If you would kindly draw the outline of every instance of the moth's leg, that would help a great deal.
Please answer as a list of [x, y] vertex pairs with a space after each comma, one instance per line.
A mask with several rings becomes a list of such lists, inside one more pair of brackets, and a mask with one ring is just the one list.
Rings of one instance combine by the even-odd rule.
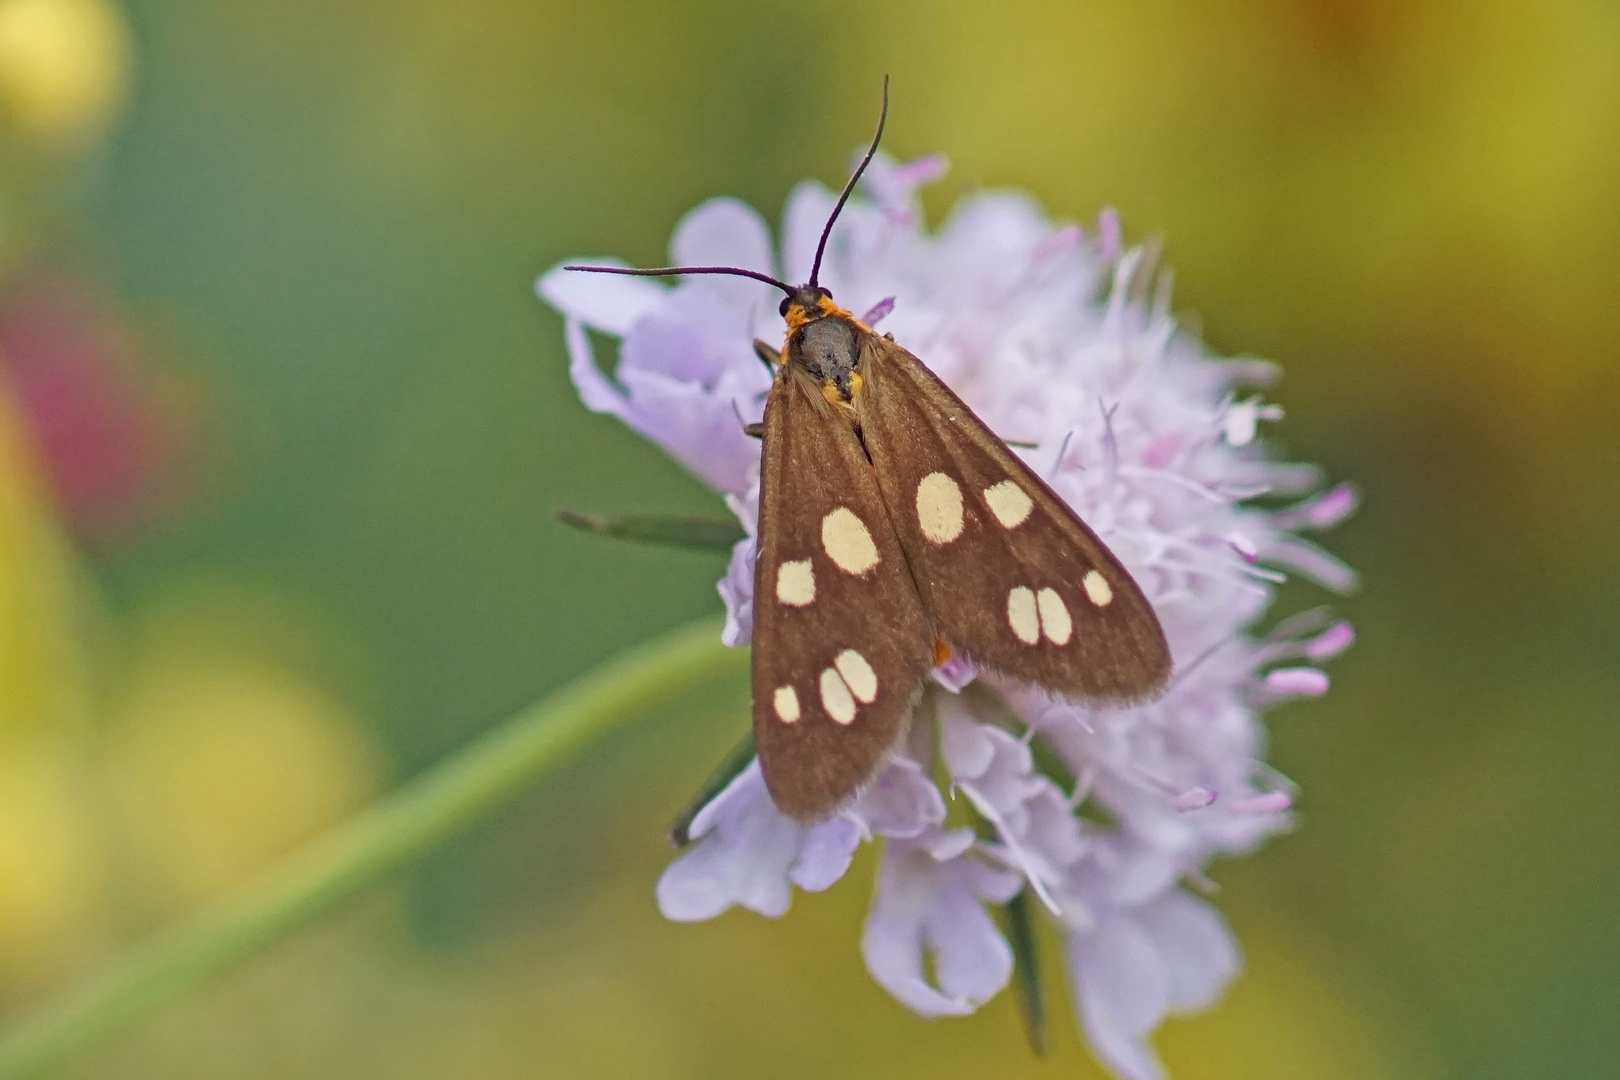
[[782, 362], [780, 353], [777, 349], [761, 339], [756, 339], [753, 344], [756, 355], [773, 373], [780, 367]]
[[742, 426], [744, 434], [755, 439], [762, 439], [764, 427], [763, 422], [755, 423], [749, 423], [744, 419], [741, 409], [734, 399], [732, 403], [734, 414]]
[[[753, 348], [756, 355], [774, 376], [781, 366], [782, 360], [780, 352], [768, 343], [760, 339], [756, 339], [753, 343]], [[752, 438], [759, 439], [763, 437], [763, 423], [744, 424], [744, 433]]]

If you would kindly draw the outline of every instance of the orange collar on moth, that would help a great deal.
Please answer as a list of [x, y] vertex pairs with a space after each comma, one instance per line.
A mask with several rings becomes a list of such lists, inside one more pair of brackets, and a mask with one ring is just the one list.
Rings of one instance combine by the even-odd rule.
[[828, 296], [821, 296], [814, 311], [810, 311], [796, 301], [790, 304], [785, 316], [789, 335], [810, 323], [826, 317], [836, 317], [846, 319], [864, 331], [871, 332], [869, 327], [853, 316], [849, 311], [838, 306]]
[[829, 296], [824, 295], [819, 298], [818, 308], [822, 316], [842, 317], [853, 322], [858, 322], [851, 313], [835, 304]]
[[795, 301], [789, 305], [785, 317], [788, 329], [790, 335], [804, 326], [824, 316], [819, 309], [813, 313], [808, 310], [801, 304]]

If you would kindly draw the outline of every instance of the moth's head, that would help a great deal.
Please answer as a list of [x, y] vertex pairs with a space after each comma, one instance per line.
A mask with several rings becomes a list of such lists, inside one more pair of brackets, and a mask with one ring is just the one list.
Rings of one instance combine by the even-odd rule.
[[791, 331], [818, 319], [843, 313], [832, 301], [832, 294], [824, 287], [813, 284], [804, 284], [787, 294], [779, 306], [779, 312], [786, 321]]

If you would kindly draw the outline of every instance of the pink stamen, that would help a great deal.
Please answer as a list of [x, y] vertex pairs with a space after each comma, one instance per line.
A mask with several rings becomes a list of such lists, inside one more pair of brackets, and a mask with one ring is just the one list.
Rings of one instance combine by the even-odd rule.
[[935, 153], [923, 156], [898, 166], [892, 174], [894, 180], [899, 183], [911, 186], [923, 186], [940, 178], [948, 171], [949, 163], [945, 154]]
[[1275, 669], [1265, 676], [1264, 683], [1266, 688], [1274, 693], [1286, 696], [1320, 697], [1328, 691], [1330, 683], [1327, 675], [1317, 669], [1305, 667]]
[[895, 297], [889, 296], [879, 301], [866, 312], [861, 321], [870, 326], [874, 326], [882, 319], [892, 312], [895, 306]]
[[1247, 562], [1252, 564], [1258, 560], [1258, 548], [1253, 541], [1243, 534], [1238, 532], [1231, 532], [1225, 538], [1227, 543]]
[[1320, 661], [1335, 657], [1351, 646], [1355, 639], [1355, 631], [1350, 623], [1342, 621], [1330, 627], [1306, 646], [1305, 653], [1311, 660]]
[[950, 659], [933, 669], [932, 674], [934, 680], [951, 693], [959, 693], [977, 678], [978, 669], [972, 661], [960, 655], [952, 655]]
[[1156, 469], [1163, 468], [1181, 447], [1184, 441], [1181, 433], [1170, 433], [1152, 441], [1143, 453], [1143, 463]]
[[1229, 805], [1234, 813], [1245, 814], [1265, 814], [1281, 812], [1290, 809], [1293, 804], [1293, 797], [1286, 792], [1274, 791], [1231, 801]]
[[1278, 523], [1284, 528], [1310, 527], [1316, 529], [1324, 529], [1332, 527], [1353, 513], [1359, 504], [1359, 497], [1354, 485], [1340, 484], [1280, 513]]
[[1083, 242], [1084, 236], [1083, 230], [1077, 225], [1070, 224], [1061, 228], [1041, 241], [1034, 250], [1035, 260], [1041, 260], [1063, 251], [1068, 250]]
[[1204, 808], [1214, 803], [1217, 799], [1217, 794], [1213, 791], [1200, 787], [1195, 787], [1178, 795], [1174, 804], [1178, 811], [1186, 812]]
[[1119, 214], [1112, 208], [1106, 208], [1098, 215], [1099, 251], [1103, 258], [1109, 262], [1118, 261], [1122, 252], [1122, 229]]

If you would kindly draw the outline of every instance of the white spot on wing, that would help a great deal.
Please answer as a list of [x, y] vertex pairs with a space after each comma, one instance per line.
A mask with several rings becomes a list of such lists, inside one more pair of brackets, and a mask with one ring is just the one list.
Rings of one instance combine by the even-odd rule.
[[1028, 644], [1038, 643], [1040, 636], [1040, 626], [1035, 594], [1028, 587], [1018, 586], [1010, 590], [1007, 603], [1008, 622], [1013, 632], [1018, 639]]
[[938, 545], [949, 544], [961, 535], [964, 523], [961, 491], [956, 482], [944, 473], [934, 472], [924, 477], [918, 486], [915, 499], [919, 525], [925, 537], [931, 542]]
[[1014, 529], [1025, 521], [1030, 515], [1033, 505], [1031, 497], [1013, 480], [1005, 480], [983, 491], [984, 498], [998, 521], [1008, 530]]
[[1106, 607], [1113, 598], [1112, 590], [1105, 578], [1097, 570], [1090, 570], [1083, 579], [1082, 584], [1089, 599], [1098, 607]]
[[878, 682], [875, 673], [864, 657], [856, 650], [843, 650], [835, 660], [835, 667], [856, 699], [863, 703], [872, 703], [877, 696]]
[[782, 686], [775, 690], [773, 698], [774, 709], [779, 719], [784, 723], [790, 724], [796, 722], [800, 717], [800, 707], [796, 692], [792, 686]]
[[811, 604], [815, 597], [815, 583], [811, 560], [806, 559], [784, 562], [779, 566], [776, 585], [776, 596], [780, 602], [791, 606], [802, 607]]
[[821, 533], [823, 546], [827, 554], [839, 568], [853, 575], [863, 574], [878, 564], [879, 556], [867, 527], [848, 507], [840, 507], [823, 517]]
[[827, 668], [820, 674], [819, 689], [823, 708], [835, 722], [846, 725], [853, 721], [856, 713], [856, 705], [848, 687], [835, 668]]
[[1053, 644], [1061, 646], [1067, 644], [1072, 634], [1072, 619], [1061, 597], [1053, 588], [1042, 588], [1037, 595], [1037, 605], [1042, 629], [1045, 635]]

